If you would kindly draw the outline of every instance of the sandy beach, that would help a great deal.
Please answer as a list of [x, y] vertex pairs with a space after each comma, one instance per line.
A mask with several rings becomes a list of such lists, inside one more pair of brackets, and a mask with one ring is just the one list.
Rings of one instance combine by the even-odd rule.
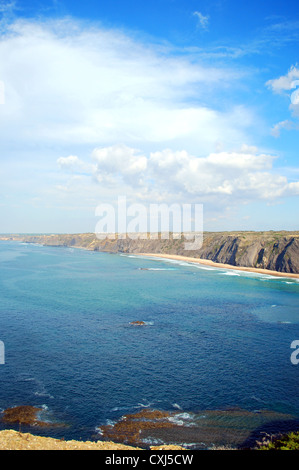
[[182, 256], [178, 255], [160, 254], [144, 253], [139, 253], [140, 256], [145, 256], [155, 258], [163, 258], [173, 260], [183, 261], [191, 263], [195, 263], [221, 269], [229, 269], [237, 271], [242, 271], [262, 274], [272, 276], [288, 278], [292, 278], [299, 279], [299, 274], [289, 273], [284, 273], [271, 270], [263, 269], [248, 267], [243, 267], [230, 265], [228, 264], [216, 263], [212, 261], [204, 259], [189, 257]]

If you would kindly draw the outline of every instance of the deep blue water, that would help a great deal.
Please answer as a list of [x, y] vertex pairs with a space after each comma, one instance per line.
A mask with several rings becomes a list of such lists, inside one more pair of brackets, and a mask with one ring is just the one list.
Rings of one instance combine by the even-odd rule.
[[[0, 366], [0, 409], [21, 405], [43, 406], [52, 420], [69, 423], [67, 428], [38, 430], [38, 434], [77, 439], [92, 439], [99, 426], [118, 419], [126, 413], [138, 411], [144, 407], [200, 414], [203, 410], [222, 410], [235, 407], [251, 412], [266, 410], [299, 418], [299, 366], [291, 363], [291, 342], [299, 338], [299, 284], [296, 280], [216, 269], [185, 263], [64, 248], [56, 248], [10, 242], [0, 242], [0, 339], [5, 345], [5, 364]], [[145, 327], [131, 327], [130, 322], [138, 320], [146, 322]]]

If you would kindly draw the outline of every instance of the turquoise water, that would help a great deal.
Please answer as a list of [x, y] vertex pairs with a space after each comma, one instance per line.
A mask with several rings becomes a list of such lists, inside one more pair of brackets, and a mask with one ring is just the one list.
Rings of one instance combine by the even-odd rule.
[[[48, 247], [10, 242], [0, 242], [0, 339], [5, 345], [5, 364], [0, 366], [0, 409], [25, 404], [42, 407], [50, 420], [67, 423], [69, 427], [38, 430], [38, 434], [77, 439], [100, 438], [100, 426], [117, 421], [125, 414], [147, 408], [171, 411], [177, 410], [185, 434], [173, 436], [173, 440], [192, 441], [193, 448], [208, 446], [217, 439], [199, 431], [199, 421], [204, 415], [210, 424], [213, 414], [213, 427], [222, 427], [225, 410], [241, 410], [243, 436], [266, 423], [256, 420], [261, 410], [269, 410], [271, 420], [276, 423], [276, 417], [285, 425], [294, 424], [299, 417], [299, 367], [290, 362], [292, 340], [299, 340], [299, 283], [295, 280], [207, 267], [185, 263], [134, 256], [91, 252], [77, 249]], [[223, 431], [217, 442], [225, 444], [235, 442], [230, 434]], [[141, 327], [133, 327], [130, 322], [140, 320], [146, 323]], [[233, 419], [231, 414], [225, 414], [226, 419]], [[218, 409], [219, 414], [215, 423], [215, 413]], [[167, 439], [162, 433], [159, 440]]]

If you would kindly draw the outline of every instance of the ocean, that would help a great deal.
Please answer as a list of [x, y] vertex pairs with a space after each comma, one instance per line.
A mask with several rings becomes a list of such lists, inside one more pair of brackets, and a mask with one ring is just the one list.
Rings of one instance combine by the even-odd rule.
[[[22, 431], [58, 438], [88, 440], [106, 439], [148, 447], [160, 443], [179, 444], [194, 449], [208, 449], [218, 446], [246, 447], [267, 433], [299, 429], [299, 366], [291, 362], [292, 342], [299, 339], [299, 281], [294, 279], [216, 268], [184, 262], [133, 255], [101, 253], [65, 247], [49, 247], [2, 240], [0, 244], [0, 339], [5, 345], [5, 364], [0, 365], [0, 411], [16, 406], [27, 405], [40, 408], [40, 417], [50, 425], [44, 427], [22, 426]], [[0, 415], [0, 429], [10, 428], [19, 429], [19, 425], [6, 425]], [[134, 325], [137, 320], [145, 324]]]

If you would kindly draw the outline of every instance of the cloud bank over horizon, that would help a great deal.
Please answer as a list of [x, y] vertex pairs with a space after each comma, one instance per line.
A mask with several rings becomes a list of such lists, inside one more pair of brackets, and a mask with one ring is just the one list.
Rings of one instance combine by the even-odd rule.
[[78, 178], [83, 172], [104, 188], [109, 188], [116, 194], [126, 194], [138, 202], [148, 204], [156, 202], [173, 203], [202, 203], [220, 213], [230, 207], [240, 203], [247, 204], [252, 201], [262, 200], [268, 202], [273, 202], [278, 198], [295, 196], [299, 195], [299, 182], [288, 182], [286, 177], [273, 172], [273, 161], [278, 158], [272, 155], [258, 154], [256, 148], [244, 145], [236, 151], [230, 152], [223, 151], [211, 153], [204, 157], [196, 157], [185, 151], [173, 151], [169, 149], [153, 152], [148, 155], [143, 154], [136, 149], [121, 144], [109, 147], [95, 148], [91, 154], [90, 163], [82, 160], [75, 156], [61, 157], [56, 161], [61, 169], [70, 173], [69, 190], [73, 184], [77, 184]]

